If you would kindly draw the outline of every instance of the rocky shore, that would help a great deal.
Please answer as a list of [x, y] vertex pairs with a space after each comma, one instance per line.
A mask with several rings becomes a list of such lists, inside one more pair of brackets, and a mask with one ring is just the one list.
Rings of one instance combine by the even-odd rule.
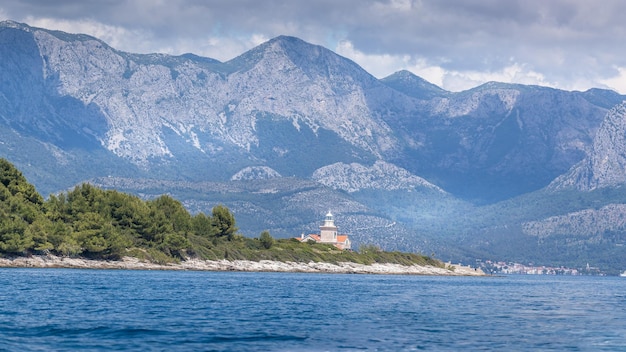
[[455, 265], [448, 266], [454, 269], [447, 269], [430, 266], [408, 266], [396, 264], [389, 264], [377, 263], [368, 265], [346, 262], [334, 264], [330, 263], [317, 263], [313, 262], [305, 263], [269, 261], [257, 261], [237, 260], [233, 261], [223, 260], [212, 261], [208, 260], [191, 259], [174, 264], [158, 264], [144, 261], [131, 257], [125, 257], [119, 261], [111, 261], [93, 260], [82, 258], [71, 258], [48, 255], [44, 256], [17, 257], [11, 258], [0, 258], [0, 267], [29, 268], [69, 268], [147, 270], [227, 271], [270, 272], [334, 273], [368, 274], [421, 275], [450, 276], [482, 276], [486, 275], [480, 270], [465, 266]]

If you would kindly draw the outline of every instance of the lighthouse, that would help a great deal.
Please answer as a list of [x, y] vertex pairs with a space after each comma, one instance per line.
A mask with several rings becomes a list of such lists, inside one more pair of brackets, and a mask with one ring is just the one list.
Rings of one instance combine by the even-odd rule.
[[333, 215], [329, 210], [325, 217], [324, 223], [320, 227], [320, 243], [337, 243], [337, 228], [334, 223]]
[[323, 223], [320, 227], [320, 234], [315, 234], [303, 235], [294, 238], [301, 242], [310, 242], [330, 244], [341, 250], [351, 250], [351, 242], [348, 235], [338, 235], [337, 230], [337, 226], [335, 226], [334, 219], [332, 214], [329, 210], [326, 215]]

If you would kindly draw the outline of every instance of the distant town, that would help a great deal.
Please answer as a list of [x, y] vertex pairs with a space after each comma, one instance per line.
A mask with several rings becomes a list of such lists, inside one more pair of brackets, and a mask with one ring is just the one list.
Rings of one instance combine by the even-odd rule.
[[479, 267], [487, 274], [512, 274], [535, 275], [604, 275], [599, 268], [591, 266], [588, 263], [585, 268], [580, 269], [564, 267], [536, 266], [529, 264], [527, 265], [518, 263], [486, 260], [477, 262], [477, 267]]

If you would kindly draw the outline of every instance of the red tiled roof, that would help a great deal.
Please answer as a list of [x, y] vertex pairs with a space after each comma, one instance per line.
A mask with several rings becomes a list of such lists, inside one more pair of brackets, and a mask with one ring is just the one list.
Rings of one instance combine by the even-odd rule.
[[[336, 241], [336, 243], [332, 243], [335, 247], [342, 250], [346, 247], [347, 243], [349, 240], [349, 236], [347, 235], [338, 235]], [[321, 242], [321, 235], [315, 234], [309, 234], [303, 237], [294, 237], [297, 239], [302, 242], [304, 241], [313, 240], [319, 243]]]
[[321, 239], [320, 235], [313, 234], [309, 234], [309, 235], [304, 236], [304, 238], [298, 237], [295, 238], [301, 241], [307, 240], [310, 239], [316, 240], [314, 241], [319, 242]]
[[337, 238], [337, 242], [345, 243], [348, 239], [348, 235], [338, 235]]

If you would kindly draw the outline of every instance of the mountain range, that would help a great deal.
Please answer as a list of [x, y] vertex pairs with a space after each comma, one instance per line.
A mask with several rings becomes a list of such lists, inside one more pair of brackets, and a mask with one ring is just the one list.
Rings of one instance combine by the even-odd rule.
[[267, 228], [276, 237], [297, 236], [304, 232], [316, 232], [324, 214], [331, 208], [342, 231], [350, 234], [356, 244], [375, 244], [384, 248], [417, 251], [451, 260], [512, 260], [549, 265], [584, 266], [587, 262], [613, 273], [626, 267], [626, 229], [618, 219], [625, 218], [626, 195], [622, 190], [626, 177], [626, 97], [610, 90], [566, 91], [544, 87], [491, 82], [463, 92], [448, 92], [404, 70], [378, 80], [355, 63], [324, 48], [289, 36], [276, 37], [225, 63], [195, 55], [136, 54], [120, 51], [93, 37], [38, 28], [6, 20], [0, 26], [0, 155], [13, 162], [44, 195], [68, 189], [81, 182], [127, 191], [148, 198], [167, 193], [178, 197], [191, 211], [209, 211], [215, 204], [225, 204], [233, 211], [243, 234], [254, 236]]

